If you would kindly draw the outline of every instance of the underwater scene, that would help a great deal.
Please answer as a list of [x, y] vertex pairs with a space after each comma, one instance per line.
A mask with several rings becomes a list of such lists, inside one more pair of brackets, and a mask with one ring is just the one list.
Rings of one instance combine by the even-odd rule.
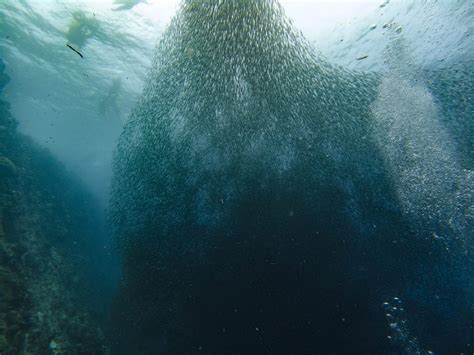
[[149, 354], [384, 354], [474, 355], [474, 2], [468, 0], [0, 0], [0, 355]]

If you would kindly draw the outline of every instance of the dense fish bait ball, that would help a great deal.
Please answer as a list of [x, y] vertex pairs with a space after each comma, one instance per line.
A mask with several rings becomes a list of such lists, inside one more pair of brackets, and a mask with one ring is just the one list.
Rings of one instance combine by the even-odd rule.
[[425, 248], [424, 241], [412, 237], [392, 179], [386, 179], [386, 165], [380, 152], [380, 140], [373, 137], [371, 122], [381, 80], [376, 75], [356, 73], [331, 65], [312, 49], [291, 24], [276, 1], [218, 0], [185, 0], [159, 44], [144, 92], [122, 132], [115, 155], [110, 218], [123, 264], [123, 278], [116, 312], [117, 352], [148, 353], [304, 353], [388, 353], [385, 328], [386, 320], [371, 279], [388, 293], [414, 277], [413, 266], [419, 258], [417, 250]]
[[[350, 145], [355, 155], [365, 148], [351, 139], [344, 139], [364, 130], [368, 119], [367, 103], [375, 96], [373, 79], [337, 69], [320, 59], [291, 27], [279, 5], [273, 1], [191, 1], [185, 3], [159, 45], [149, 80], [142, 97], [122, 135], [116, 157], [115, 168], [114, 219], [129, 218], [134, 223], [116, 223], [118, 228], [133, 228], [137, 221], [147, 217], [140, 212], [132, 216], [134, 206], [141, 210], [143, 203], [154, 203], [150, 211], [169, 221], [158, 209], [177, 215], [178, 196], [185, 192], [177, 184], [180, 177], [204, 191], [205, 183], [217, 187], [210, 181], [197, 181], [214, 177], [226, 185], [227, 194], [231, 194], [232, 180], [247, 173], [253, 175], [255, 167], [281, 177], [298, 165], [323, 176], [330, 169], [337, 169], [350, 162], [345, 156], [345, 144]], [[228, 172], [228, 180], [217, 171]], [[128, 231], [119, 231], [118, 235], [126, 235]]]

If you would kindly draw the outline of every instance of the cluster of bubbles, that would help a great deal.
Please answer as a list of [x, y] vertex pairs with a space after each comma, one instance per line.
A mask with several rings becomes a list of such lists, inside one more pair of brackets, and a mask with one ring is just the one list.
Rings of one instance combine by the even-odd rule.
[[401, 300], [397, 297], [393, 297], [393, 299], [388, 302], [384, 302], [383, 306], [390, 331], [390, 335], [387, 336], [388, 340], [396, 347], [402, 350], [405, 354], [422, 355], [432, 355], [431, 351], [426, 352], [422, 350], [416, 337], [411, 336], [409, 330], [407, 316]]
[[[446, 237], [454, 242], [465, 242], [474, 221], [474, 209], [472, 203], [474, 199], [474, 175], [470, 165], [464, 161], [459, 151], [465, 148], [458, 146], [449, 129], [450, 123], [443, 120], [442, 106], [429, 89], [428, 85], [430, 72], [425, 74], [428, 78], [423, 77], [423, 71], [413, 64], [402, 37], [391, 36], [385, 55], [390, 68], [383, 76], [379, 84], [377, 98], [371, 105], [374, 121], [374, 135], [381, 151], [391, 179], [395, 185], [400, 204], [415, 226], [432, 231], [428, 235], [440, 240]], [[467, 101], [472, 94], [467, 89], [462, 95]], [[457, 121], [468, 121], [460, 114]], [[445, 98], [451, 104], [451, 97]]]

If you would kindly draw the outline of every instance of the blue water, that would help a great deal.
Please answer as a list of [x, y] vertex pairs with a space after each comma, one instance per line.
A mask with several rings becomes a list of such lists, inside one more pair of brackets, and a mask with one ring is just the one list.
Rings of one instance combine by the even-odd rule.
[[[267, 0], [149, 1], [4, 1], [0, 3], [1, 112], [0, 136], [0, 280], [5, 280], [5, 301], [0, 300], [0, 353], [96, 354], [469, 354], [474, 352], [474, 237], [473, 27], [474, 7], [471, 1], [429, 1], [299, 2]], [[11, 290], [20, 295], [16, 303]]]

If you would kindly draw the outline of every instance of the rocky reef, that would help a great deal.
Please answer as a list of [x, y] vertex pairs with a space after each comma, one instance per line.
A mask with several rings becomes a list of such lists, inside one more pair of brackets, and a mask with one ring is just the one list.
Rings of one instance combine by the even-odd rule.
[[[103, 232], [93, 198], [83, 189], [80, 182], [74, 178], [46, 151], [16, 130], [16, 122], [10, 113], [9, 103], [0, 99], [0, 305], [0, 354], [103, 354], [106, 342], [100, 325], [101, 316], [97, 311], [97, 295], [103, 289], [92, 281], [100, 277], [96, 273], [101, 247], [97, 241]], [[0, 93], [10, 79], [4, 72], [4, 65], [0, 61]]]

